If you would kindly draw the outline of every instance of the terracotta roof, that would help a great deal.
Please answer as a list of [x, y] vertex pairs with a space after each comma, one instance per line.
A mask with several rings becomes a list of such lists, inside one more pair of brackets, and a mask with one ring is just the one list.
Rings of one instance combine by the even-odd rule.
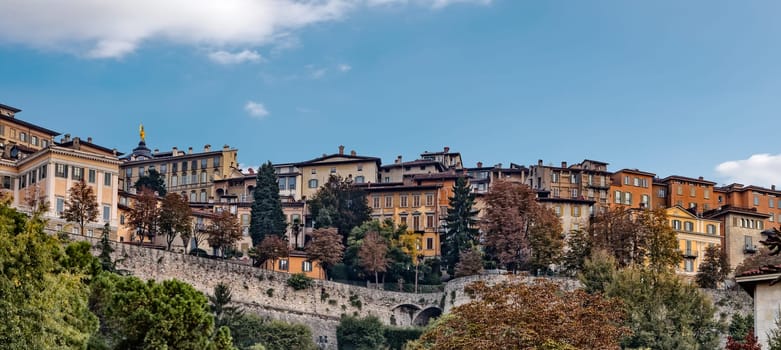
[[22, 112], [20, 111], [22, 110], [11, 106], [9, 106], [4, 104], [0, 104], [0, 108], [4, 109], [9, 110], [14, 113]]
[[710, 185], [714, 185], [717, 183], [712, 181], [706, 180], [702, 178], [692, 178], [681, 176], [676, 175], [672, 175], [667, 177], [660, 180], [660, 182], [666, 183], [667, 182], [671, 180], [677, 180], [705, 184]]
[[656, 174], [648, 172], [637, 170], [639, 169], [628, 169], [624, 168], [626, 169], [622, 169], [614, 173], [627, 173], [636, 174], [654, 177]]
[[326, 155], [306, 161], [302, 162], [291, 164], [295, 166], [307, 165], [325, 160], [332, 158], [347, 158], [347, 160], [340, 161], [332, 163], [354, 162], [361, 161], [375, 161], [378, 165], [381, 164], [381, 159], [376, 157], [361, 156], [355, 155], [355, 156], [348, 154], [340, 154], [336, 154]]
[[[115, 151], [112, 149], [110, 149], [82, 139], [79, 139], [79, 143], [88, 147], [94, 148], [107, 153], [111, 154]], [[71, 148], [74, 142], [74, 139], [71, 139], [70, 141], [62, 143], [57, 143], [58, 146], [64, 147]], [[115, 155], [119, 156], [123, 155], [123, 153], [117, 151]]]
[[730, 213], [734, 213], [738, 214], [749, 215], [758, 217], [765, 218], [769, 217], [771, 215], [757, 212], [756, 208], [752, 208], [736, 207], [729, 205], [725, 205], [719, 208], [707, 211], [703, 213], [703, 216], [710, 218], [721, 216]]

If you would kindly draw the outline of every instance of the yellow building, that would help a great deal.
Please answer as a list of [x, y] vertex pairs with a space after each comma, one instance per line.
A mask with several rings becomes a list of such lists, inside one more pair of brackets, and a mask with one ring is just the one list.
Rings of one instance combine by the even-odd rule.
[[263, 266], [265, 269], [293, 274], [302, 273], [310, 278], [319, 279], [323, 279], [325, 275], [322, 268], [318, 262], [310, 260], [305, 253], [298, 251], [292, 250], [287, 257], [285, 257], [272, 261], [267, 261]]
[[682, 275], [687, 276], [694, 276], [698, 271], [699, 266], [705, 258], [705, 249], [709, 246], [715, 245], [719, 246], [722, 244], [721, 225], [721, 221], [706, 218], [696, 215], [680, 206], [674, 206], [665, 210], [670, 225], [676, 233], [683, 260], [679, 266], [678, 272]]
[[302, 174], [302, 199], [311, 199], [321, 186], [326, 183], [331, 175], [337, 175], [345, 179], [352, 179], [353, 183], [357, 184], [368, 183], [377, 183], [379, 178], [379, 171], [381, 164], [380, 158], [363, 156], [358, 156], [355, 151], [351, 151], [349, 155], [344, 153], [344, 146], [339, 146], [339, 153], [328, 155], [325, 154], [321, 157], [295, 164]]

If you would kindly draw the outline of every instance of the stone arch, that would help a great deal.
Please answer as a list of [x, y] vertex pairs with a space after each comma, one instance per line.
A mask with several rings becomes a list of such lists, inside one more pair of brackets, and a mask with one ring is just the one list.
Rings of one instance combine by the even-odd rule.
[[391, 308], [392, 315], [395, 322], [390, 322], [400, 326], [407, 326], [412, 325], [416, 314], [421, 310], [421, 307], [417, 305], [408, 303], [402, 303], [404, 304], [399, 304]]
[[217, 189], [216, 192], [218, 198], [221, 198], [224, 194], [225, 193], [223, 189], [219, 188], [221, 189]]
[[432, 319], [436, 319], [442, 315], [442, 311], [439, 307], [431, 306], [424, 309], [418, 313], [414, 318], [412, 324], [415, 326], [426, 326]]

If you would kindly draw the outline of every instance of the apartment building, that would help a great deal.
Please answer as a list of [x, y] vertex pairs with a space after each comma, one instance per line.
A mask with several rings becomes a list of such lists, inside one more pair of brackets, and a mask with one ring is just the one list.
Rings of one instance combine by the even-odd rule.
[[666, 210], [666, 214], [670, 225], [676, 233], [683, 260], [678, 267], [678, 272], [682, 275], [692, 277], [698, 272], [699, 266], [703, 261], [705, 256], [705, 249], [709, 246], [722, 244], [721, 227], [721, 221], [704, 217], [697, 214], [694, 207], [687, 209], [677, 205]]
[[675, 206], [679, 206], [685, 208], [696, 208], [695, 211], [701, 213], [718, 207], [714, 190], [715, 182], [706, 180], [702, 177], [694, 178], [672, 175], [658, 181], [657, 189], [664, 188], [666, 197], [666, 207], [669, 208]]
[[720, 221], [721, 235], [723, 238], [723, 249], [727, 256], [732, 271], [747, 258], [757, 253], [760, 240], [764, 239], [761, 233], [764, 229], [764, 223], [770, 216], [761, 212], [755, 208], [738, 207], [730, 205], [724, 205], [716, 209], [704, 213], [704, 217]]
[[612, 173], [607, 171], [608, 163], [587, 159], [579, 163], [568, 166], [566, 162], [561, 162], [561, 166], [543, 165], [543, 161], [539, 160], [537, 164], [530, 166], [527, 181], [532, 189], [538, 192], [538, 196], [546, 198], [583, 200], [595, 202], [590, 211], [605, 211], [608, 207], [608, 194]]
[[378, 183], [381, 164], [380, 158], [357, 155], [355, 151], [351, 151], [348, 155], [344, 153], [345, 147], [340, 144], [338, 153], [329, 155], [323, 153], [323, 156], [310, 160], [293, 164], [300, 171], [302, 178], [302, 198], [307, 198], [311, 199], [321, 186], [327, 182], [333, 174], [345, 179], [351, 179], [353, 183], [357, 184], [370, 183]]
[[122, 159], [120, 181], [124, 190], [132, 191], [134, 183], [141, 177], [147, 175], [150, 170], [155, 170], [161, 174], [168, 192], [178, 193], [188, 200], [192, 205], [205, 204], [215, 200], [217, 196], [214, 187], [214, 180], [225, 179], [238, 171], [237, 150], [225, 145], [221, 149], [212, 150], [210, 145], [204, 145], [202, 152], [194, 152], [192, 146], [186, 151], [173, 147], [171, 151], [149, 150], [143, 138], [132, 153]]
[[402, 162], [402, 156], [398, 156], [394, 161], [394, 163], [381, 166], [379, 174], [380, 178], [380, 182], [387, 183], [396, 183], [403, 182], [404, 177], [420, 174], [438, 173], [443, 172], [446, 170], [445, 166], [440, 162], [436, 160], [428, 160], [422, 159], [406, 162]]
[[609, 205], [611, 208], [622, 207], [628, 209], [643, 209], [655, 207], [653, 191], [653, 185], [655, 174], [634, 169], [622, 169], [612, 174], [610, 185], [610, 196]]
[[741, 184], [734, 183], [726, 186], [715, 188], [717, 206], [722, 206], [726, 205], [734, 207], [754, 209], [759, 213], [767, 214], [762, 224], [765, 228], [781, 225], [781, 191], [777, 191], [774, 185], [769, 188], [751, 185], [745, 186]]
[[426, 151], [420, 154], [420, 159], [424, 160], [435, 161], [439, 162], [447, 169], [459, 170], [463, 168], [463, 164], [460, 152], [451, 152], [449, 147], [445, 146], [441, 152], [432, 152]]

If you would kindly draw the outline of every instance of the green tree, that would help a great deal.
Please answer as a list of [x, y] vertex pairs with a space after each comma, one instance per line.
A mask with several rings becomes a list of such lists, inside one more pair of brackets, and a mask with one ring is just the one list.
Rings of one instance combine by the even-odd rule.
[[586, 259], [592, 254], [591, 240], [587, 231], [578, 229], [570, 232], [566, 240], [568, 249], [564, 254], [562, 261], [562, 267], [564, 271], [570, 275], [575, 275], [582, 270]]
[[[76, 245], [71, 248], [71, 256], [67, 256], [59, 240], [42, 232], [44, 222], [35, 217], [31, 219], [11, 208], [8, 200], [4, 199], [0, 204], [0, 319], [0, 344], [5, 349], [85, 349], [91, 333], [97, 330], [98, 320], [89, 311], [87, 302], [88, 288], [83, 282], [87, 276], [84, 271], [95, 265], [83, 255], [83, 245]], [[67, 268], [60, 263], [67, 261]]]
[[231, 332], [235, 345], [241, 349], [255, 349], [259, 344], [261, 349], [272, 350], [285, 350], [290, 349], [313, 350], [317, 348], [313, 341], [311, 331], [307, 326], [299, 324], [291, 324], [280, 321], [271, 321], [263, 319], [256, 315], [252, 314], [247, 314], [237, 320], [231, 327]]
[[101, 274], [92, 284], [93, 296], [91, 303], [96, 306], [93, 309], [103, 323], [101, 328], [112, 347], [119, 349], [204, 349], [210, 346], [214, 322], [206, 297], [188, 284], [175, 280], [170, 280], [157, 283], [153, 281], [143, 282], [135, 277], [126, 277], [110, 274]]
[[646, 258], [638, 262], [647, 263], [648, 267], [657, 271], [672, 270], [681, 262], [682, 258], [679, 247], [677, 235], [670, 225], [666, 213], [665, 209], [659, 208], [658, 209], [641, 211], [635, 221], [640, 235], [645, 243], [642, 255]]
[[217, 329], [216, 335], [211, 348], [213, 350], [236, 350], [236, 348], [233, 344], [233, 340], [231, 336], [230, 329], [226, 326], [222, 326]]
[[343, 242], [346, 246], [348, 236], [354, 228], [369, 220], [371, 209], [368, 205], [366, 194], [362, 189], [352, 186], [352, 179], [343, 179], [339, 176], [331, 175], [326, 183], [322, 186], [308, 203], [309, 209], [315, 221], [315, 228], [335, 227], [342, 237]]
[[79, 226], [81, 235], [84, 235], [84, 228], [86, 224], [97, 221], [98, 215], [98, 206], [95, 193], [91, 186], [87, 185], [83, 177], [79, 182], [75, 183], [68, 191], [68, 197], [65, 203], [65, 207], [61, 217], [67, 221], [75, 223]]
[[256, 180], [256, 185], [253, 191], [253, 201], [251, 209], [250, 234], [252, 241], [254, 247], [261, 243], [267, 235], [275, 235], [286, 239], [286, 232], [287, 224], [282, 209], [279, 194], [279, 188], [278, 179], [273, 166], [270, 161], [261, 166], [258, 170]]
[[714, 318], [714, 308], [707, 297], [695, 286], [685, 282], [672, 271], [659, 271], [649, 268], [632, 267], [619, 271], [606, 290], [606, 296], [622, 300], [629, 318], [626, 325], [633, 331], [632, 335], [623, 339], [622, 346], [626, 348], [671, 349], [685, 350], [690, 349], [716, 349], [718, 345], [718, 337], [721, 327]]
[[476, 245], [479, 232], [477, 225], [477, 216], [479, 211], [474, 209], [475, 199], [475, 194], [471, 192], [471, 189], [464, 177], [459, 177], [456, 182], [453, 188], [453, 196], [449, 198], [449, 204], [445, 221], [446, 231], [442, 238], [441, 251], [442, 249], [442, 258], [447, 267], [448, 274], [452, 276], [456, 265], [459, 261], [461, 251], [469, 250], [472, 246]]
[[718, 284], [726, 279], [730, 271], [729, 263], [725, 253], [720, 246], [713, 245], [706, 248], [704, 260], [700, 265], [696, 277], [697, 284], [702, 288], [717, 288]]
[[167, 193], [163, 177], [161, 175], [157, 170], [153, 169], [149, 169], [146, 175], [142, 176], [135, 182], [134, 186], [136, 190], [140, 192], [145, 188], [149, 188], [152, 192], [156, 192], [158, 196], [162, 197], [166, 195]]
[[348, 246], [345, 252], [344, 257], [345, 266], [348, 270], [349, 278], [356, 280], [363, 279], [365, 270], [358, 255], [365, 238], [372, 233], [376, 233], [386, 245], [386, 252], [387, 264], [385, 273], [383, 273], [383, 280], [397, 281], [400, 278], [411, 281], [414, 277], [414, 271], [410, 271], [410, 267], [413, 263], [410, 256], [404, 252], [403, 244], [400, 243], [402, 237], [406, 235], [408, 230], [405, 225], [396, 226], [392, 220], [387, 219], [381, 222], [377, 220], [368, 221], [353, 229], [348, 236]]
[[173, 242], [177, 236], [181, 236], [184, 243], [184, 236], [190, 236], [187, 234], [191, 229], [191, 219], [192, 211], [189, 205], [186, 201], [183, 196], [175, 193], [167, 193], [163, 199], [159, 213], [159, 226], [160, 232], [164, 235], [167, 245], [167, 249], [170, 251]]
[[[774, 324], [775, 327], [770, 330], [767, 334], [768, 340], [768, 350], [781, 350], [781, 310], [776, 312]], [[748, 329], [753, 333], [753, 315], [749, 315], [744, 318], [745, 323], [751, 322], [749, 327], [743, 327]], [[748, 335], [744, 337], [738, 338], [737, 335], [733, 333], [732, 324], [730, 326], [730, 333], [734, 338], [739, 339], [751, 339]]]
[[730, 324], [728, 328], [728, 334], [734, 339], [739, 339], [737, 340], [745, 339], [746, 335], [754, 328], [754, 319], [752, 314], [747, 314], [745, 317], [740, 314], [733, 314]]
[[593, 252], [592, 256], [586, 259], [580, 272], [578, 278], [583, 286], [583, 289], [588, 293], [592, 294], [605, 292], [607, 288], [614, 280], [617, 272], [617, 268], [615, 258], [610, 254], [603, 250], [598, 250]]
[[115, 271], [115, 262], [111, 259], [111, 254], [114, 250], [109, 241], [110, 227], [108, 223], [105, 223], [102, 231], [100, 245], [99, 244], [100, 253], [98, 257], [101, 266], [104, 271], [113, 272]]
[[243, 317], [244, 313], [243, 309], [235, 305], [232, 305], [232, 294], [229, 286], [219, 282], [214, 288], [213, 295], [208, 296], [211, 310], [214, 316], [215, 328], [219, 328], [223, 326], [230, 326], [239, 318]]
[[363, 318], [358, 318], [344, 315], [341, 319], [336, 331], [338, 347], [341, 350], [371, 350], [381, 348], [385, 342], [383, 329], [383, 325], [378, 318], [371, 316]]

